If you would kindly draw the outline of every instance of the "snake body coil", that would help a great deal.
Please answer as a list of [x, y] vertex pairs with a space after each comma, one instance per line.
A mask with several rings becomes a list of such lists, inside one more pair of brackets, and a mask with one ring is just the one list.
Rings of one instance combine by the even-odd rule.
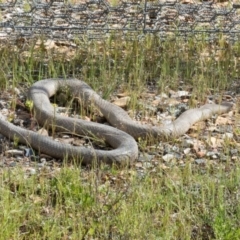
[[[231, 104], [220, 105], [212, 104], [207, 104], [200, 108], [187, 110], [177, 119], [173, 123], [165, 125], [161, 127], [154, 127], [145, 125], [141, 125], [134, 122], [123, 109], [103, 99], [84, 82], [76, 79], [47, 79], [36, 82], [29, 90], [28, 97], [33, 101], [35, 117], [39, 124], [59, 130], [68, 131], [74, 134], [99, 137], [104, 139], [114, 149], [110, 150], [100, 150], [92, 148], [80, 147], [69, 145], [54, 141], [52, 138], [40, 135], [39, 134], [16, 126], [4, 120], [0, 119], [0, 132], [7, 137], [13, 139], [17, 137], [19, 141], [29, 145], [40, 152], [44, 153], [56, 158], [63, 158], [67, 157], [76, 159], [86, 164], [91, 164], [94, 160], [103, 161], [107, 163], [115, 163], [120, 164], [125, 163], [129, 163], [138, 157], [138, 147], [135, 139], [151, 136], [159, 140], [164, 138], [175, 137], [185, 133], [195, 122], [208, 118], [217, 113], [220, 114], [229, 111]], [[92, 104], [99, 109], [106, 119], [113, 127], [101, 124], [78, 119], [61, 116], [55, 113], [55, 109], [50, 102], [49, 98], [55, 94], [58, 89], [66, 86], [69, 88], [74, 97], [80, 98], [84, 105]]]

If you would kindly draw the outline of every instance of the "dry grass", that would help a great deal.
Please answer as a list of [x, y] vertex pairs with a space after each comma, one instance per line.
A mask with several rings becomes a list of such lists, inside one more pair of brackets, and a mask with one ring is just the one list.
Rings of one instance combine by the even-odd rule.
[[[0, 169], [0, 221], [1, 229], [0, 239], [190, 239], [240, 239], [239, 225], [240, 209], [238, 204], [240, 191], [239, 180], [240, 172], [239, 163], [228, 155], [227, 161], [215, 164], [208, 158], [205, 165], [194, 164], [194, 159], [186, 157], [184, 164], [175, 164], [164, 167], [163, 160], [159, 159], [156, 166], [140, 170], [135, 168], [118, 169], [114, 167], [103, 165], [98, 168], [87, 168], [65, 163], [62, 167], [43, 168], [36, 174], [28, 174], [20, 167]], [[118, 37], [113, 36], [105, 41], [78, 42], [78, 48], [69, 47], [70, 56], [66, 57], [66, 51], [62, 52], [60, 48], [47, 46], [43, 44], [25, 50], [8, 47], [1, 49], [0, 56], [1, 67], [0, 80], [2, 89], [9, 89], [10, 84], [19, 88], [22, 84], [27, 86], [40, 79], [52, 77], [81, 77], [108, 100], [119, 89], [131, 93], [130, 110], [139, 109], [139, 98], [149, 82], [153, 83], [156, 91], [160, 93], [167, 88], [178, 89], [180, 83], [189, 86], [193, 86], [192, 99], [202, 103], [209, 93], [220, 93], [231, 86], [231, 81], [239, 77], [239, 65], [240, 49], [239, 45], [221, 47], [222, 38], [212, 46], [206, 42], [196, 42], [192, 39], [161, 42], [157, 37], [147, 35], [144, 41], [123, 41]], [[235, 141], [227, 143], [222, 151], [226, 155], [231, 146], [239, 147]], [[233, 126], [235, 134], [239, 135], [238, 126]], [[144, 143], [141, 143], [141, 150], [145, 147]]]

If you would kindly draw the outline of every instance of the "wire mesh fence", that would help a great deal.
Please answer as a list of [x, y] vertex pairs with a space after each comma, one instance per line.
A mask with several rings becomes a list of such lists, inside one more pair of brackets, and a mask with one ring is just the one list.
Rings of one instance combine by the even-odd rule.
[[101, 39], [114, 33], [130, 39], [137, 36], [140, 38], [149, 33], [154, 33], [163, 39], [176, 36], [187, 37], [192, 36], [200, 40], [204, 36], [207, 40], [211, 41], [219, 37], [220, 34], [230, 41], [238, 41], [240, 32], [240, 4], [234, 3], [229, 1], [221, 3], [217, 3], [213, 1], [175, 0], [142, 1], [132, 0], [131, 1], [119, 0], [112, 1], [102, 0], [5, 0], [0, 1], [0, 39], [11, 41], [21, 38], [30, 38], [42, 36], [53, 39], [73, 41], [78, 38], [86, 37], [89, 39]]

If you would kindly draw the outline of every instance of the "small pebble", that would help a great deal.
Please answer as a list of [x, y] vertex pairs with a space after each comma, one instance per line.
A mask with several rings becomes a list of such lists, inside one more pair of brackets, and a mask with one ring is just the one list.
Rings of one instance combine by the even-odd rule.
[[201, 164], [202, 165], [206, 163], [205, 159], [195, 159], [195, 163], [200, 165]]
[[220, 154], [220, 160], [224, 162], [226, 162], [228, 158], [227, 157], [227, 156], [222, 154], [221, 156]]
[[232, 139], [233, 137], [233, 133], [224, 133], [222, 137], [224, 139]]
[[146, 168], [150, 168], [154, 166], [149, 162], [143, 162], [143, 167]]
[[228, 125], [219, 125], [215, 131], [221, 133], [225, 134], [227, 132], [228, 133], [233, 131], [232, 128], [232, 126]]
[[36, 169], [34, 168], [30, 168], [28, 169], [30, 174], [33, 175], [37, 174], [36, 173]]
[[190, 153], [191, 149], [192, 148], [187, 148], [183, 150], [184, 154], [186, 155]]
[[175, 158], [175, 155], [173, 154], [167, 154], [163, 156], [162, 157], [165, 162], [166, 162], [170, 161]]
[[179, 158], [180, 160], [182, 156], [180, 156], [182, 155], [178, 152], [174, 154], [174, 157], [179, 160]]
[[182, 91], [184, 90], [180, 91], [177, 91], [177, 93], [178, 97], [187, 96], [189, 95], [189, 92], [187, 91]]
[[233, 156], [234, 155], [238, 153], [238, 149], [231, 149], [230, 152]]
[[44, 167], [45, 164], [43, 163], [38, 163], [37, 166], [41, 168]]
[[206, 156], [210, 157], [212, 159], [217, 159], [219, 155], [219, 153], [215, 152], [207, 152]]
[[60, 136], [65, 139], [69, 138], [71, 136], [65, 134], [65, 135]]
[[11, 167], [15, 167], [16, 166], [16, 162], [12, 161], [14, 162], [10, 162], [9, 165]]
[[40, 162], [45, 164], [46, 162], [46, 158], [42, 158], [41, 157]]
[[148, 162], [152, 160], [154, 156], [153, 155], [145, 154], [143, 155], [141, 154], [138, 159], [138, 161], [143, 162]]
[[173, 146], [172, 149], [173, 151], [178, 152], [180, 151], [179, 147], [175, 146]]
[[154, 100], [156, 100], [160, 102], [162, 99], [163, 98], [168, 98], [168, 96], [164, 93], [160, 93], [162, 94], [156, 95], [154, 96]]
[[19, 95], [21, 92], [18, 88], [15, 87], [13, 91], [17, 94]]
[[17, 156], [16, 159], [17, 163], [18, 162], [22, 161], [23, 158], [19, 156]]
[[29, 148], [24, 148], [24, 154], [26, 157], [30, 157], [34, 156], [34, 153], [33, 149]]
[[182, 143], [183, 146], [186, 147], [192, 147], [194, 145], [194, 141], [191, 139], [184, 139]]

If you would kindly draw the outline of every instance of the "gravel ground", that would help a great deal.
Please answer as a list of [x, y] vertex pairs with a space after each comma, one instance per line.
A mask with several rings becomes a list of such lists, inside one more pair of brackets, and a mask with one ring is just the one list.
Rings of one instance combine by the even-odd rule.
[[[176, 166], [182, 167], [189, 161], [201, 167], [211, 163], [212, 167], [230, 160], [233, 163], [239, 160], [239, 135], [235, 130], [239, 127], [237, 105], [239, 99], [239, 95], [232, 91], [227, 91], [222, 96], [223, 100], [234, 103], [233, 110], [226, 114], [219, 116], [214, 116], [209, 120], [195, 124], [187, 133], [177, 139], [167, 142], [156, 142], [147, 145], [143, 142], [139, 141], [139, 147], [140, 151], [138, 160], [133, 164], [139, 175], [142, 176], [147, 172], [154, 171], [156, 167], [169, 168]], [[171, 121], [189, 108], [189, 102], [191, 98], [191, 88], [174, 91], [170, 89], [163, 93], [157, 95], [153, 85], [148, 85], [139, 102], [141, 106], [142, 111], [137, 111], [127, 110], [131, 117], [142, 124], [159, 125], [164, 122]], [[18, 144], [17, 141], [13, 142], [0, 135], [1, 144], [0, 147], [1, 152], [0, 165], [1, 169], [20, 167], [25, 171], [26, 175], [32, 175], [44, 171], [50, 172], [58, 170], [62, 166], [62, 161], [36, 152], [28, 146]], [[1, 113], [6, 116], [13, 124], [35, 131], [39, 131], [39, 134], [49, 135], [47, 131], [38, 126], [36, 122], [25, 106], [25, 94], [28, 90], [23, 87], [20, 89], [10, 89], [1, 93], [0, 100]], [[80, 138], [64, 133], [60, 133], [54, 136], [56, 141], [60, 141], [77, 146], [82, 145], [87, 146], [91, 144], [99, 148], [110, 148], [107, 146], [100, 146], [95, 143], [91, 143], [88, 139]], [[126, 94], [117, 94], [112, 97], [114, 103], [127, 109], [127, 104], [131, 97]], [[58, 112], [61, 114], [72, 116], [72, 112], [67, 108], [58, 106]], [[218, 102], [219, 95], [211, 95], [206, 99], [206, 103]], [[104, 119], [95, 113], [90, 115], [104, 123]], [[84, 119], [88, 121], [92, 119], [85, 116]], [[12, 111], [14, 104], [16, 105], [16, 109]]]
[[[159, 165], [163, 168], [169, 168], [177, 165], [184, 166], [187, 161], [191, 161], [200, 166], [208, 164], [216, 165], [229, 160], [234, 162], [238, 160], [238, 148], [239, 136], [234, 130], [237, 126], [238, 112], [235, 105], [232, 111], [222, 116], [215, 116], [207, 121], [199, 123], [192, 127], [189, 132], [174, 141], [168, 142], [159, 142], [146, 146], [141, 142], [139, 143], [140, 153], [139, 158], [134, 165], [140, 175], [144, 175], [147, 170], [154, 170]], [[188, 106], [191, 95], [191, 87], [187, 89], [183, 88], [178, 91], [174, 91], [170, 89], [158, 95], [154, 90], [154, 85], [149, 84], [141, 97], [142, 111], [128, 111], [132, 118], [141, 123], [157, 125], [171, 120], [178, 116], [181, 112], [189, 108]], [[27, 174], [35, 174], [43, 170], [54, 171], [60, 167], [63, 161], [59, 160], [53, 159], [51, 157], [36, 153], [28, 146], [19, 145], [11, 141], [0, 135], [1, 144], [0, 147], [1, 152], [0, 165], [1, 168], [12, 168], [17, 166], [21, 166]], [[1, 93], [0, 100], [1, 113], [7, 116], [10, 121], [17, 125], [36, 131], [40, 129], [25, 106], [25, 99], [26, 87], [16, 89], [9, 89]], [[78, 139], [74, 136], [64, 134], [60, 134], [54, 137], [56, 140], [66, 142], [66, 144], [83, 145], [93, 144], [86, 139]], [[235, 103], [238, 103], [239, 95], [233, 91], [228, 91], [223, 94], [223, 100]], [[113, 98], [116, 104], [125, 108], [127, 103], [131, 97], [116, 94]], [[3, 9], [2, 14], [3, 21], [11, 21], [14, 13]], [[216, 102], [219, 96], [215, 95], [209, 95], [206, 103]], [[59, 112], [71, 114], [63, 107], [58, 107]], [[219, 5], [221, 8], [228, 1], [222, 1]], [[227, 142], [233, 143], [230, 148], [226, 147]], [[191, 4], [191, 1], [181, 1], [185, 4]], [[16, 104], [16, 109], [11, 108]], [[43, 130], [41, 134], [47, 133]], [[18, 9], [19, 13], [21, 13], [21, 9]], [[236, 90], [236, 85], [232, 87]], [[66, 48], [67, 53], [70, 49]], [[199, 103], [200, 106], [205, 103]], [[89, 120], [86, 116], [86, 120]]]

